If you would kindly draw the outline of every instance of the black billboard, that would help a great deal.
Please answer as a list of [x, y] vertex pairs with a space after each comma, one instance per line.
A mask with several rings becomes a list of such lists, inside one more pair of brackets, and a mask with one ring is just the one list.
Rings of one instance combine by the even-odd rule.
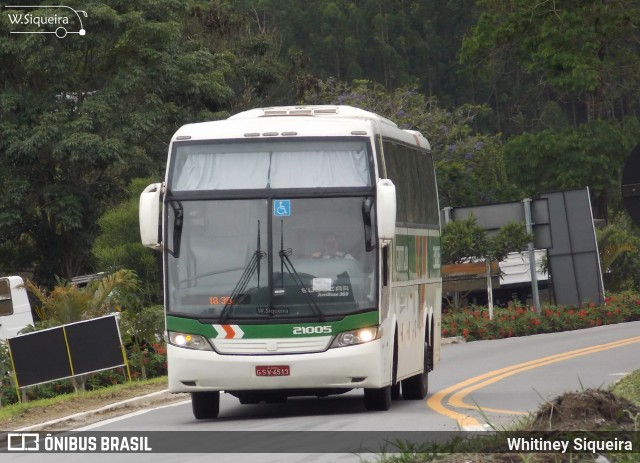
[[115, 315], [108, 316], [69, 324], [23, 335], [8, 339], [10, 352], [17, 383], [20, 388], [125, 365], [126, 361], [116, 317]]

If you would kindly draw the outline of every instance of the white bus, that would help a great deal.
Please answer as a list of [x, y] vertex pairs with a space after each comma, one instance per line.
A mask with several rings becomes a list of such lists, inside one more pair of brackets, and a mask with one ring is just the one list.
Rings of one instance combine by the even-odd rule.
[[364, 404], [368, 410], [387, 410], [395, 398], [414, 399], [424, 399], [428, 390], [428, 373], [439, 361], [441, 294], [439, 209], [433, 162], [428, 141], [418, 132], [399, 129], [393, 122], [370, 112], [346, 106], [307, 106], [258, 109], [243, 112], [226, 120], [185, 125], [176, 132], [170, 144], [165, 182], [149, 185], [139, 199], [142, 244], [163, 251], [169, 385], [171, 393], [191, 393], [193, 413], [197, 419], [214, 418], [219, 414], [220, 391], [234, 395], [241, 403], [280, 402], [292, 396], [324, 396], [364, 388]]
[[17, 336], [20, 331], [29, 325], [34, 325], [33, 316], [26, 288], [25, 289], [23, 279], [19, 276], [0, 277], [0, 341], [4, 341], [10, 338]]

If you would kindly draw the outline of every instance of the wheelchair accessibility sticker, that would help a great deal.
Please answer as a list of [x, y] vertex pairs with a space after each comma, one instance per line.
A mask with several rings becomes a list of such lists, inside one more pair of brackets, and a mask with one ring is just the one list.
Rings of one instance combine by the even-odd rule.
[[274, 200], [273, 205], [273, 215], [277, 217], [291, 216], [291, 200]]

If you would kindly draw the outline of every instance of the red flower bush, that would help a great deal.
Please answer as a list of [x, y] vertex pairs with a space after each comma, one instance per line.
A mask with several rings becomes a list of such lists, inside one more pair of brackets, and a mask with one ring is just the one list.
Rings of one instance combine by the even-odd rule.
[[486, 307], [474, 306], [455, 311], [449, 311], [443, 312], [442, 321], [442, 336], [462, 336], [469, 341], [483, 339], [493, 339], [534, 334], [572, 330], [630, 321], [640, 320], [640, 298], [634, 293], [624, 293], [605, 297], [605, 305], [596, 305], [591, 303], [579, 308], [549, 305], [543, 307], [540, 314], [536, 313], [534, 308], [523, 306], [519, 304], [506, 308], [495, 308], [493, 319], [489, 320], [489, 312]]

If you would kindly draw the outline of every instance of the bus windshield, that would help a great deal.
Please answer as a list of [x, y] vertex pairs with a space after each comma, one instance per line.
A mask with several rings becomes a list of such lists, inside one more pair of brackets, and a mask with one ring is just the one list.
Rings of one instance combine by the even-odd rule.
[[175, 152], [172, 157], [171, 177], [169, 188], [172, 192], [185, 191], [262, 189], [346, 187], [370, 187], [372, 183], [369, 166], [370, 162], [366, 141], [361, 139], [326, 138], [312, 140], [296, 139], [287, 141], [273, 140], [247, 140], [242, 143], [225, 141], [198, 143], [186, 142], [175, 145]]
[[[167, 264], [168, 289], [167, 312], [196, 318], [216, 320], [220, 322], [250, 320], [269, 322], [286, 319], [318, 320], [376, 309], [375, 274], [375, 252], [367, 241], [371, 240], [371, 217], [365, 217], [372, 198], [361, 196], [320, 198], [240, 199], [182, 200], [168, 208], [167, 243], [179, 243], [180, 251], [169, 249]], [[176, 218], [180, 220], [179, 240], [173, 239], [178, 231]]]

